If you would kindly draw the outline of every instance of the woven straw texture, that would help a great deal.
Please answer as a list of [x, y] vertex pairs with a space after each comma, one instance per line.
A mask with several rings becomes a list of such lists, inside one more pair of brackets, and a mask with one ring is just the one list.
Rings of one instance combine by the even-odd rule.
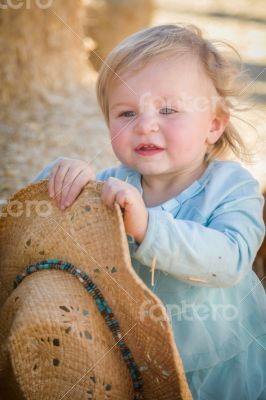
[[37, 272], [25, 278], [16, 289], [12, 290], [14, 278], [29, 265], [47, 259], [61, 259], [69, 262], [88, 274], [103, 294], [119, 323], [122, 334], [140, 370], [143, 381], [143, 398], [153, 400], [192, 399], [165, 310], [159, 299], [147, 288], [132, 268], [121, 212], [117, 204], [114, 210], [108, 209], [100, 200], [102, 183], [90, 182], [74, 204], [64, 211], [60, 211], [48, 195], [46, 180], [17, 192], [2, 211], [0, 222], [1, 263], [0, 268], [0, 350], [0, 399], [80, 399], [132, 399], [134, 395], [130, 374], [112, 335], [94, 301], [77, 279], [63, 271], [50, 270]]

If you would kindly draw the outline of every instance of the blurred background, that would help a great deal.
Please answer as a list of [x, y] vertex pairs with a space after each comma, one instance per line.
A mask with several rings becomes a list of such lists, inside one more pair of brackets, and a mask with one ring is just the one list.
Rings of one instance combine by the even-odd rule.
[[228, 42], [237, 48], [252, 79], [249, 89], [253, 96], [250, 110], [240, 116], [247, 124], [236, 118], [235, 121], [255, 155], [254, 164], [245, 165], [259, 181], [263, 192], [266, 188], [266, 12], [265, 0], [189, 0], [185, 1], [177, 0], [0, 0], [0, 165], [0, 202], [4, 203], [10, 194], [29, 183], [38, 172], [50, 161], [60, 156], [80, 158], [91, 162], [95, 171], [118, 163], [112, 152], [107, 129], [97, 105], [94, 88], [98, 70], [106, 54], [122, 39], [135, 31], [149, 26], [171, 22], [194, 23], [199, 26], [207, 37]]
[[111, 0], [0, 0], [0, 126], [1, 140], [0, 200], [4, 201], [11, 193], [28, 183], [40, 170], [48, 162], [61, 155], [92, 161], [95, 171], [117, 163], [111, 149], [107, 129], [96, 102], [94, 87], [97, 72], [106, 54], [123, 38], [140, 29], [153, 25], [172, 22], [195, 23], [201, 28], [207, 37], [225, 40], [237, 48], [254, 82], [249, 86], [253, 95], [252, 109], [240, 116], [252, 126], [237, 121], [243, 134], [256, 154], [254, 165], [247, 166], [259, 180], [262, 190], [266, 189], [265, 159], [266, 145], [266, 9], [264, 0], [200, 0]]

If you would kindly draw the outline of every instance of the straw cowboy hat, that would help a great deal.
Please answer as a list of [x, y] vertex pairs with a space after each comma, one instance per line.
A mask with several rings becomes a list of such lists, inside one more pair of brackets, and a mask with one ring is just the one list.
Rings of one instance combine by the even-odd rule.
[[0, 276], [0, 398], [9, 400], [24, 399], [57, 399], [148, 399], [153, 400], [192, 399], [164, 307], [160, 301], [145, 285], [132, 268], [121, 211], [118, 205], [111, 211], [101, 201], [100, 196], [103, 183], [90, 182], [73, 205], [64, 211], [58, 209], [48, 195], [47, 181], [42, 181], [18, 191], [3, 209], [0, 224], [1, 261]]

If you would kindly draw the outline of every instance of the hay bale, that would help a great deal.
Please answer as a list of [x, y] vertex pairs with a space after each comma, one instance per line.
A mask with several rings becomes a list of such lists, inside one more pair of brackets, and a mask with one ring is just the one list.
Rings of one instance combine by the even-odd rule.
[[143, 29], [149, 26], [154, 8], [153, 1], [151, 0], [86, 0], [87, 16], [86, 31], [87, 35], [93, 39], [95, 43], [95, 52], [90, 52], [90, 60], [97, 71], [99, 69], [102, 63], [101, 59], [104, 59], [113, 47], [126, 37], [131, 34], [141, 29]]
[[[88, 73], [87, 56], [83, 42], [84, 34], [84, 6], [81, 0], [74, 1], [54, 0], [46, 3], [50, 7], [40, 8], [40, 4], [46, 4], [42, 1], [7, 2], [5, 7], [3, 0], [1, 0], [0, 17], [0, 105], [6, 105], [13, 101], [24, 101], [38, 91], [47, 90], [62, 91], [81, 83]], [[15, 9], [12, 4], [22, 5]]]

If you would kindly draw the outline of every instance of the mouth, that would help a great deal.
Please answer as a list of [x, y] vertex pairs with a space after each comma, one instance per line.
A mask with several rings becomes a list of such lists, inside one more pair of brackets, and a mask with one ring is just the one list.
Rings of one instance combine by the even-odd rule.
[[161, 147], [154, 144], [140, 144], [134, 149], [137, 154], [145, 156], [149, 156], [160, 153], [161, 152], [165, 150]]

